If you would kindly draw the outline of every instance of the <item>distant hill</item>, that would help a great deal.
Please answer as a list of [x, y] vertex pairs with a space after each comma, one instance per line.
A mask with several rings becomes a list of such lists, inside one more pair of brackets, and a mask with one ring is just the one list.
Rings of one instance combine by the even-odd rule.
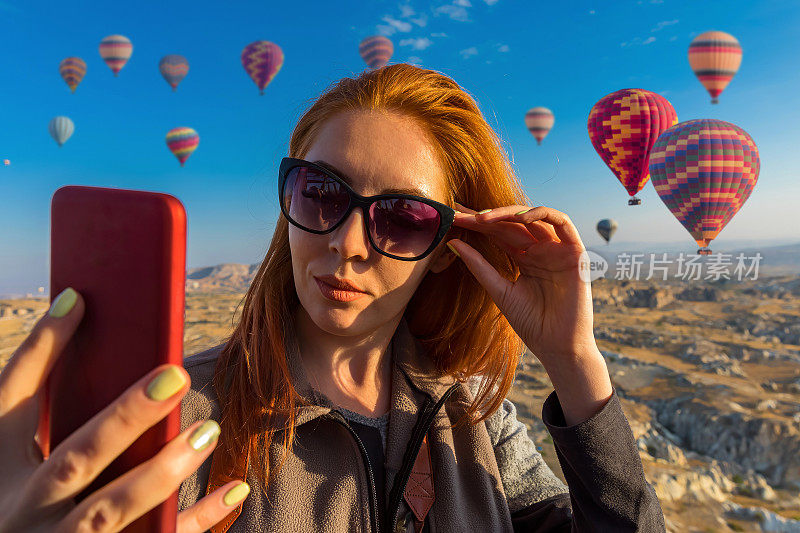
[[[757, 253], [762, 254], [758, 267], [758, 277], [777, 276], [791, 274], [800, 274], [800, 243], [761, 247], [750, 246], [733, 248], [717, 247], [711, 244], [713, 255], [703, 259], [709, 259], [718, 254], [730, 254], [729, 260], [735, 265], [738, 254], [744, 254], [745, 259], [748, 264], [753, 261]], [[643, 243], [623, 243], [612, 246], [594, 246], [587, 249], [602, 256], [609, 264], [609, 273], [604, 277], [613, 277], [617, 265], [624, 260], [622, 254], [644, 254], [636, 259], [643, 262], [642, 271], [649, 267], [652, 253], [653, 259], [656, 263], [663, 260], [665, 252], [669, 274], [673, 274], [677, 268], [677, 260], [681, 252], [687, 260], [689, 255], [697, 253], [697, 246], [683, 246], [679, 248]]]
[[189, 269], [186, 278], [186, 291], [221, 291], [242, 292], [246, 291], [259, 267], [259, 263], [248, 265], [233, 263], [224, 263], [218, 265]]
[[[260, 264], [256, 263], [249, 265], [234, 263], [223, 263], [218, 265], [193, 268], [187, 270], [186, 291], [210, 291], [243, 292], [247, 290]], [[758, 277], [764, 277], [800, 274], [800, 243], [784, 244], [761, 247], [754, 246], [750, 243], [738, 248], [715, 247], [712, 242], [712, 252], [731, 254], [734, 259], [740, 253], [744, 253], [746, 257], [753, 257], [757, 251], [761, 254]], [[609, 271], [605, 277], [613, 279], [619, 253], [640, 253], [645, 255], [640, 259], [649, 265], [650, 253], [656, 254], [655, 259], [660, 260], [663, 253], [667, 253], [667, 260], [672, 263], [668, 271], [672, 276], [677, 265], [676, 259], [681, 251], [685, 254], [694, 254], [697, 249], [696, 245], [676, 244], [614, 243], [608, 246], [592, 246], [587, 249], [604, 257], [609, 264]], [[21, 290], [17, 293], [0, 294], [0, 299], [12, 299], [30, 297], [47, 297], [49, 288], [45, 286], [36, 293], [25, 293]], [[646, 274], [643, 266], [643, 271], [642, 280]]]

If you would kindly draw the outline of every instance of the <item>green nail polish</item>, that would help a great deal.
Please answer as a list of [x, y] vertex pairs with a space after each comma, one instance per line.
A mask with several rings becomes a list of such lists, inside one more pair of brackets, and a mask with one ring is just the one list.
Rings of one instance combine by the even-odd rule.
[[486, 209], [484, 210], [480, 211], [476, 214], [484, 214], [489, 212], [493, 209]]
[[77, 300], [77, 292], [69, 286], [59, 294], [53, 302], [49, 310], [49, 315], [58, 318], [65, 316], [73, 307]]
[[243, 482], [231, 489], [224, 495], [223, 499], [223, 503], [227, 506], [232, 506], [243, 500], [250, 492], [250, 488], [248, 484]]
[[186, 381], [183, 373], [175, 366], [171, 366], [159, 373], [148, 385], [146, 389], [146, 395], [151, 399], [155, 401], [163, 401], [177, 393], [184, 385]]
[[516, 215], [520, 215], [528, 212], [532, 209], [527, 209], [522, 211], [521, 211], [515, 214]]
[[460, 255], [458, 252], [450, 242], [445, 243], [456, 256], [460, 257]]
[[192, 448], [198, 451], [201, 451], [208, 447], [212, 442], [221, 432], [220, 426], [214, 420], [207, 420], [193, 432], [189, 438], [189, 443]]

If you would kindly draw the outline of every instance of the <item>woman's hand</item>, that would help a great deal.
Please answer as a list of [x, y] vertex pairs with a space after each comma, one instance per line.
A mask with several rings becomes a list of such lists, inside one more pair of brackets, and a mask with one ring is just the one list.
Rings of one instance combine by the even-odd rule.
[[[0, 375], [0, 533], [31, 532], [118, 531], [162, 502], [178, 489], [182, 481], [202, 464], [216, 446], [218, 427], [215, 422], [194, 424], [163, 447], [158, 454], [92, 494], [76, 505], [72, 499], [142, 434], [176, 407], [189, 388], [190, 378], [183, 368], [173, 365], [161, 365], [135, 383], [117, 399], [60, 443], [45, 462], [34, 439], [37, 424], [38, 396], [49, 372], [63, 348], [76, 329], [84, 313], [84, 300], [78, 294], [73, 307], [62, 317], [45, 315], [37, 322], [29, 336], [17, 349]], [[232, 481], [177, 515], [178, 533], [205, 532], [229, 514], [233, 507], [224, 504], [223, 496], [240, 482]], [[164, 371], [172, 376], [172, 387], [161, 386], [159, 395], [147, 386]], [[198, 441], [192, 433], [202, 426], [212, 431]]]
[[595, 353], [597, 349], [593, 333], [593, 312], [590, 283], [581, 279], [579, 268], [581, 254], [585, 249], [576, 229], [567, 215], [554, 209], [543, 206], [533, 208], [519, 205], [500, 207], [478, 214], [472, 209], [456, 204], [455, 226], [482, 233], [491, 238], [492, 242], [509, 253], [518, 266], [521, 275], [513, 282], [502, 277], [477, 250], [459, 239], [447, 241], [493, 299], [496, 305], [525, 344], [546, 366], [550, 360], [588, 353]]

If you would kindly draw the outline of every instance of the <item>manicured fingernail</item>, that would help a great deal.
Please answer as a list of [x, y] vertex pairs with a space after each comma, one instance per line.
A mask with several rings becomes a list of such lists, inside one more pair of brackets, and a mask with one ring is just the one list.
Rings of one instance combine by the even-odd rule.
[[528, 212], [532, 209], [526, 209], [524, 210], [523, 210], [515, 214], [516, 215], [520, 215]]
[[151, 399], [157, 401], [163, 401], [175, 394], [182, 388], [186, 382], [185, 375], [180, 371], [178, 367], [173, 365], [161, 371], [155, 378], [151, 380], [146, 389], [146, 395]]
[[221, 430], [220, 426], [213, 420], [207, 420], [193, 432], [189, 438], [189, 443], [192, 448], [198, 451], [202, 451], [210, 445], [216, 437], [220, 434]]
[[53, 302], [49, 310], [49, 315], [58, 318], [65, 316], [73, 307], [77, 300], [77, 292], [69, 286], [59, 294]]
[[476, 214], [484, 214], [489, 212], [493, 209], [486, 209], [484, 210], [480, 211]]
[[450, 242], [446, 242], [447, 245], [450, 249], [456, 256], [460, 257], [460, 255], [458, 252]]
[[223, 501], [226, 506], [232, 506], [243, 500], [250, 492], [250, 488], [248, 484], [244, 482], [239, 483], [241, 484], [235, 486], [226, 493], [223, 498]]

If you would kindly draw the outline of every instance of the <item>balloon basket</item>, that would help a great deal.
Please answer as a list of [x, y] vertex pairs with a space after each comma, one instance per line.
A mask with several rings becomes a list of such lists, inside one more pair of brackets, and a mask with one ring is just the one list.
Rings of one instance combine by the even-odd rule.
[[641, 204], [641, 200], [638, 198], [634, 196], [628, 200], [628, 205], [639, 205]]
[[699, 249], [698, 248], [697, 254], [700, 255], [711, 255], [712, 253], [711, 249], [707, 247], [703, 247]]

